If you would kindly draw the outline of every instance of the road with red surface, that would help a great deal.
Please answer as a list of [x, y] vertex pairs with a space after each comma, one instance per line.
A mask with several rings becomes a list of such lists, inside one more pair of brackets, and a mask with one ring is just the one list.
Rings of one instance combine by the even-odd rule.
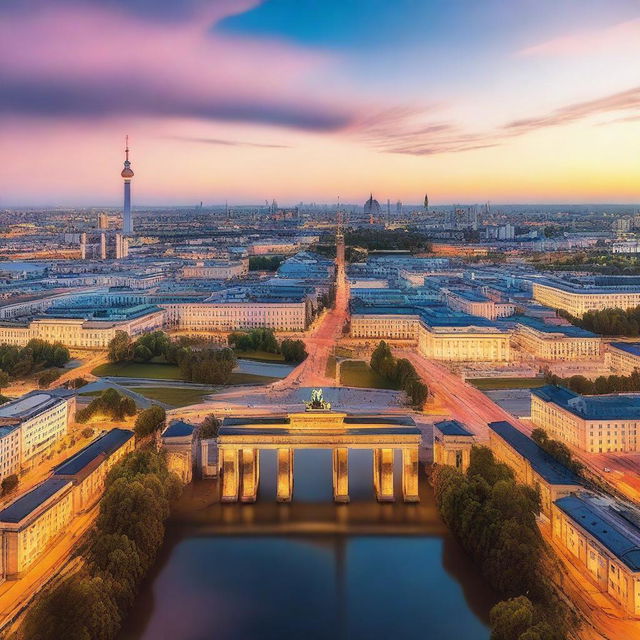
[[336, 278], [336, 294], [334, 307], [326, 312], [318, 321], [317, 326], [312, 331], [310, 336], [304, 338], [308, 357], [285, 378], [273, 385], [273, 389], [282, 389], [294, 386], [310, 387], [335, 386], [335, 379], [326, 376], [326, 369], [328, 361], [334, 347], [341, 336], [343, 328], [348, 316], [348, 309], [349, 295], [344, 266], [338, 263]]
[[[488, 440], [487, 422], [506, 420], [529, 435], [534, 427], [530, 422], [520, 420], [500, 407], [480, 391], [449, 371], [442, 365], [427, 359], [412, 351], [398, 351], [397, 355], [409, 359], [434, 394], [450, 415], [464, 423], [481, 441]], [[572, 448], [574, 455], [594, 473], [631, 500], [640, 501], [640, 454], [591, 454]], [[610, 470], [604, 473], [605, 468]]]

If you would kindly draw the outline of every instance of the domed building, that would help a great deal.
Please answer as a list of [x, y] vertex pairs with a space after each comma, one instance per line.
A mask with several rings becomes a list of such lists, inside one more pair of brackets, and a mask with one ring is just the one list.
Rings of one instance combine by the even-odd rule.
[[367, 218], [370, 223], [372, 223], [377, 219], [381, 218], [381, 207], [378, 201], [373, 198], [372, 194], [370, 194], [370, 198], [366, 201], [363, 208], [364, 212], [364, 217]]

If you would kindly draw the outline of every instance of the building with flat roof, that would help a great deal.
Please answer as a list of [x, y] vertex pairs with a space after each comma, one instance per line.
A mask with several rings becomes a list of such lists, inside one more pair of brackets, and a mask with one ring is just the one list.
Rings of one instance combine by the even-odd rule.
[[629, 505], [618, 502], [610, 497], [583, 491], [576, 494], [558, 499], [552, 509], [552, 538], [564, 547], [586, 571], [592, 581], [613, 599], [629, 614], [635, 616], [640, 615], [640, 512]]
[[61, 390], [43, 390], [33, 391], [0, 406], [0, 427], [5, 427], [7, 431], [19, 430], [19, 460], [20, 466], [30, 466], [36, 457], [44, 453], [61, 438], [66, 435], [68, 425], [74, 420], [76, 403], [74, 393]]
[[161, 437], [163, 448], [167, 454], [167, 462], [169, 470], [177, 474], [184, 483], [189, 483], [192, 478], [193, 456], [193, 436], [195, 428], [192, 424], [182, 421], [174, 421], [167, 426], [162, 433]]
[[105, 480], [108, 471], [125, 455], [134, 450], [135, 442], [133, 431], [119, 428], [115, 428], [106, 432], [74, 455], [53, 469], [53, 477], [65, 478], [73, 483], [73, 501], [74, 515], [83, 512], [92, 507], [103, 493]]
[[640, 394], [617, 394], [594, 396], [584, 396], [560, 386], [548, 385], [543, 387], [531, 390], [531, 420], [534, 425], [543, 429], [552, 437], [585, 451], [593, 453], [618, 452], [623, 453], [640, 451]]
[[605, 363], [615, 375], [630, 376], [636, 369], [640, 369], [640, 342], [615, 342], [607, 344], [605, 355]]
[[0, 512], [0, 531], [2, 538], [3, 578], [15, 579], [21, 576], [45, 551], [52, 542], [60, 535], [73, 519], [72, 482], [65, 478], [51, 477], [26, 493], [18, 497]]
[[563, 465], [545, 451], [534, 441], [507, 421], [489, 422], [490, 447], [497, 459], [506, 464], [513, 470], [518, 481], [539, 490], [541, 499], [541, 509], [543, 514], [550, 518], [553, 502], [559, 498], [571, 494], [582, 487], [582, 481], [578, 475]]
[[440, 464], [452, 466], [465, 473], [470, 463], [470, 453], [475, 440], [473, 433], [468, 430], [463, 424], [453, 419], [436, 422], [433, 426], [433, 460], [435, 464]]
[[611, 285], [606, 284], [606, 279], [601, 286], [598, 281], [580, 283], [557, 279], [547, 278], [533, 281], [533, 296], [535, 300], [544, 305], [556, 309], [561, 309], [576, 317], [582, 317], [586, 312], [614, 308], [628, 309], [640, 305], [640, 287], [636, 281], [612, 281]]
[[509, 320], [516, 322], [511, 344], [541, 360], [576, 360], [599, 359], [601, 351], [601, 337], [591, 332], [571, 325], [550, 325], [538, 319], [524, 316], [515, 316]]

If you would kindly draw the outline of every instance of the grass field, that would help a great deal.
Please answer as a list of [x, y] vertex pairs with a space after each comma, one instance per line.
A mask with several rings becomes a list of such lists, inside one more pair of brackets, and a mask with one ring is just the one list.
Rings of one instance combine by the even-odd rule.
[[281, 379], [280, 378], [253, 374], [241, 373], [232, 373], [228, 385], [243, 385], [245, 384], [266, 385]]
[[333, 356], [329, 356], [326, 367], [325, 372], [325, 376], [335, 379], [336, 373], [336, 358]]
[[466, 381], [480, 390], [499, 390], [535, 388], [543, 386], [545, 382], [544, 378], [514, 378], [487, 378], [469, 379]]
[[[164, 380], [182, 380], [179, 369], [176, 365], [145, 363], [124, 362], [122, 363], [109, 363], [98, 366], [92, 372], [93, 375], [102, 376], [125, 377]], [[228, 385], [253, 384], [268, 384], [279, 379], [274, 377], [243, 373], [232, 373]]]
[[243, 359], [269, 363], [275, 362], [280, 363], [284, 362], [284, 357], [280, 354], [261, 351], [235, 351], [236, 357], [240, 359]]
[[211, 391], [205, 391], [201, 389], [195, 389], [179, 387], [148, 387], [130, 387], [130, 389], [151, 400], [157, 400], [175, 407], [182, 407], [194, 404], [198, 404], [202, 402], [205, 396], [210, 395]]
[[382, 389], [394, 389], [395, 387], [389, 383], [386, 379], [374, 372], [366, 362], [362, 361], [344, 361], [340, 367], [340, 384], [345, 386]]
[[181, 380], [179, 368], [175, 365], [152, 363], [119, 362], [121, 363], [108, 363], [100, 365], [92, 370], [92, 374], [98, 376], [127, 377], [172, 380]]

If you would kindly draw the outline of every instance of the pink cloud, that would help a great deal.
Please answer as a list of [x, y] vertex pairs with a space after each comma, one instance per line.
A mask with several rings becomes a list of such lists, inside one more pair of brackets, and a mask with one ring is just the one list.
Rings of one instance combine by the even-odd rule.
[[577, 56], [593, 54], [601, 54], [608, 51], [614, 52], [619, 51], [625, 51], [631, 49], [640, 50], [640, 18], [639, 18], [602, 29], [584, 31], [555, 38], [523, 49], [518, 51], [518, 55], [528, 57], [547, 56], [551, 57], [564, 56]]

